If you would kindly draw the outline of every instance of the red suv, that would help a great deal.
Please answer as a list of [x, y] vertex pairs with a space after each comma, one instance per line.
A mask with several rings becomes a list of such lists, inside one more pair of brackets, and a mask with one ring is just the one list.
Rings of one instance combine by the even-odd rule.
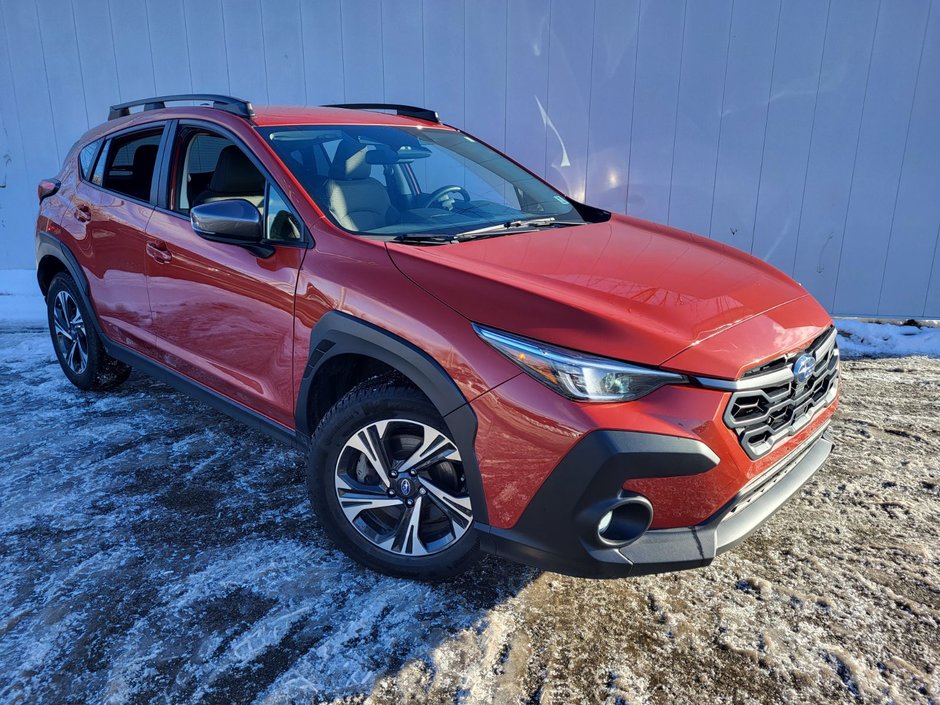
[[830, 316], [796, 283], [767, 264], [718, 242], [577, 203], [480, 140], [440, 122], [434, 111], [398, 105], [363, 104], [309, 108], [254, 108], [246, 101], [218, 95], [163, 96], [112, 107], [106, 123], [86, 133], [71, 150], [56, 178], [39, 183], [38, 277], [59, 362], [70, 381], [84, 391], [112, 388], [138, 368], [308, 452], [308, 489], [318, 516], [341, 549], [367, 566], [403, 577], [438, 578], [463, 570], [482, 550], [555, 571], [589, 577], [611, 577], [703, 566], [752, 532], [820, 467], [833, 446], [825, 433], [837, 402], [840, 357]]

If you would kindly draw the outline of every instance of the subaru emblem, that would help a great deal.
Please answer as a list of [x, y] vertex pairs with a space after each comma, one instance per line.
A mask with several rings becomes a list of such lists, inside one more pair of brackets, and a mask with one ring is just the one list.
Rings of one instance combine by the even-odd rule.
[[812, 375], [815, 367], [816, 361], [814, 356], [809, 354], [804, 353], [798, 357], [793, 366], [793, 376], [797, 383], [801, 385], [805, 383]]
[[410, 496], [412, 488], [412, 484], [409, 479], [406, 478], [401, 480], [400, 479], [399, 488], [401, 495]]

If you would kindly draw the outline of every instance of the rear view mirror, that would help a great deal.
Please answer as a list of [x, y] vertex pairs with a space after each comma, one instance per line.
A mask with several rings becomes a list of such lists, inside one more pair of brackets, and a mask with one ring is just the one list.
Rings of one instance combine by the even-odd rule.
[[261, 215], [257, 208], [244, 199], [229, 199], [206, 203], [193, 207], [189, 213], [193, 229], [198, 234], [207, 239], [234, 244], [257, 244], [261, 238]]
[[261, 245], [262, 231], [262, 221], [260, 211], [246, 199], [227, 199], [203, 204], [193, 207], [189, 213], [193, 230], [204, 239], [229, 244], [244, 246], [259, 256], [270, 256], [273, 252], [273, 247]]

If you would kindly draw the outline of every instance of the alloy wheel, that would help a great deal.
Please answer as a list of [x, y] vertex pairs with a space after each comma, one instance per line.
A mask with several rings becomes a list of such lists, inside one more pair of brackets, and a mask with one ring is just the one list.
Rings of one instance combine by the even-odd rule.
[[459, 452], [454, 442], [439, 430], [417, 421], [393, 418], [367, 424], [349, 438], [340, 452], [334, 474], [336, 494], [344, 516], [359, 533], [377, 547], [397, 555], [411, 557], [428, 555], [445, 549], [463, 536], [472, 523], [473, 516]]
[[56, 294], [53, 306], [53, 318], [55, 341], [62, 358], [73, 373], [80, 375], [85, 371], [88, 365], [88, 342], [86, 329], [81, 312], [74, 298], [66, 291], [61, 291]]

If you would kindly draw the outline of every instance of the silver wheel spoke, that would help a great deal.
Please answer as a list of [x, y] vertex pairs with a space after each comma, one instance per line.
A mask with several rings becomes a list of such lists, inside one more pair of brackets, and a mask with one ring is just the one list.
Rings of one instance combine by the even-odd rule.
[[422, 483], [422, 487], [426, 488], [429, 498], [444, 514], [451, 522], [455, 535], [459, 535], [472, 521], [471, 501], [469, 497], [457, 497], [438, 487], [425, 479]]
[[413, 556], [427, 554], [427, 549], [418, 534], [423, 497], [418, 496], [412, 507], [405, 507], [392, 535], [378, 546], [394, 552]]
[[399, 498], [389, 497], [382, 488], [375, 486], [369, 486], [351, 482], [337, 475], [336, 485], [341, 508], [351, 523], [361, 512], [396, 506], [402, 506], [403, 502]]
[[423, 426], [424, 435], [421, 445], [397, 470], [401, 473], [412, 471], [418, 471], [447, 459], [460, 460], [456, 447], [444, 434], [429, 426]]
[[63, 296], [64, 292], [61, 292], [56, 298], [53, 308], [53, 319], [56, 333], [70, 340], [73, 338], [68, 329], [69, 325], [64, 307]]
[[54, 323], [56, 333], [70, 341], [72, 340], [72, 335], [64, 328], [60, 324], [57, 320]]
[[390, 486], [390, 462], [383, 441], [384, 434], [389, 422], [380, 422], [363, 428], [350, 439], [347, 446], [359, 451], [386, 488]]
[[344, 513], [351, 522], [357, 518], [361, 512], [387, 508], [395, 506], [403, 506], [400, 499], [377, 494], [352, 492], [348, 492], [340, 496], [340, 504]]

